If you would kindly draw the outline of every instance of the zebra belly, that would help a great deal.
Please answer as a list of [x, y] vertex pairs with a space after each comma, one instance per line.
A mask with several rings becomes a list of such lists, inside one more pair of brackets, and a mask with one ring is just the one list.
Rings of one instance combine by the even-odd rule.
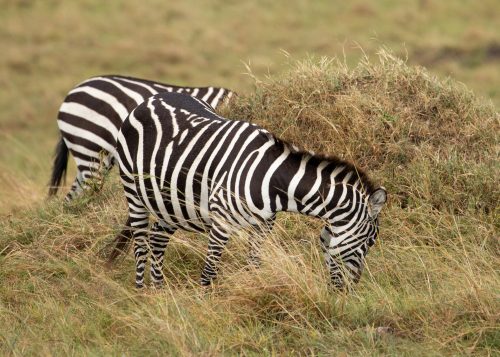
[[202, 232], [210, 230], [211, 224], [210, 211], [201, 209], [202, 206], [208, 206], [207, 204], [200, 201], [200, 185], [191, 185], [193, 190], [192, 194], [188, 197], [186, 190], [186, 185], [188, 185], [180, 174], [177, 180], [171, 176], [172, 184], [161, 182], [158, 176], [150, 177], [143, 176], [136, 180], [136, 188], [142, 203], [151, 213], [156, 218], [163, 221], [169, 226], [190, 231]]

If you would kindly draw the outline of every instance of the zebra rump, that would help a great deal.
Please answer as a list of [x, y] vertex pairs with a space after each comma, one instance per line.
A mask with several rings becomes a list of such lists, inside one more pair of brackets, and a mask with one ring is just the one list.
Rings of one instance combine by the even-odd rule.
[[185, 93], [203, 100], [214, 108], [228, 100], [234, 93], [226, 88], [208, 87], [192, 87], [178, 86], [136, 78], [116, 75], [103, 75], [86, 80], [78, 85], [69, 92], [59, 110], [58, 117], [58, 125], [61, 133], [61, 137], [56, 150], [56, 156], [54, 160], [48, 195], [51, 196], [56, 194], [66, 172], [69, 151], [75, 160], [77, 168], [77, 173], [70, 190], [66, 197], [67, 201], [73, 200], [86, 186], [90, 179], [102, 179], [104, 174], [114, 165], [114, 159], [112, 153], [116, 145], [116, 139], [123, 121], [132, 109], [154, 94], [165, 92], [174, 92]]

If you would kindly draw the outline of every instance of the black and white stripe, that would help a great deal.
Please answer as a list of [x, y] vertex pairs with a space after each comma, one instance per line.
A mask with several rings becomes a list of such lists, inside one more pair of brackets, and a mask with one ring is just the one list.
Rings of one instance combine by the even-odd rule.
[[89, 179], [102, 177], [102, 173], [110, 169], [114, 163], [111, 153], [115, 148], [117, 135], [123, 122], [132, 109], [154, 94], [165, 92], [185, 93], [203, 100], [215, 108], [233, 95], [231, 91], [223, 88], [209, 87], [181, 87], [135, 78], [113, 75], [107, 75], [88, 79], [81, 83], [69, 92], [60, 108], [58, 115], [58, 125], [61, 132], [61, 138], [57, 148], [52, 177], [50, 185], [49, 195], [55, 194], [65, 173], [69, 150], [75, 159], [77, 167], [77, 175], [65, 200], [69, 201], [82, 191]]
[[[378, 235], [377, 216], [386, 200], [386, 191], [382, 188], [375, 189], [366, 176], [351, 164], [339, 159], [322, 157], [299, 151], [292, 146], [279, 140], [267, 131], [251, 123], [229, 120], [219, 116], [207, 105], [195, 98], [180, 94], [163, 93], [151, 97], [132, 111], [124, 123], [118, 136], [117, 154], [121, 178], [129, 206], [129, 218], [125, 230], [117, 237], [118, 247], [112, 254], [111, 261], [117, 256], [133, 235], [136, 263], [136, 286], [143, 287], [145, 267], [148, 253], [152, 252], [151, 274], [153, 282], [158, 284], [162, 282], [161, 266], [168, 237], [178, 229], [192, 231], [209, 232], [209, 247], [201, 279], [202, 285], [208, 285], [215, 276], [221, 253], [231, 233], [241, 228], [270, 229], [277, 212], [284, 211], [296, 212], [320, 218], [326, 222], [320, 238], [334, 286], [343, 287], [345, 275], [356, 281], [360, 277], [364, 257]], [[150, 213], [159, 221], [149, 241], [147, 232]], [[253, 237], [254, 248], [258, 250], [260, 237]], [[253, 259], [257, 261], [258, 253], [252, 252]], [[165, 234], [157, 234], [160, 227]]]

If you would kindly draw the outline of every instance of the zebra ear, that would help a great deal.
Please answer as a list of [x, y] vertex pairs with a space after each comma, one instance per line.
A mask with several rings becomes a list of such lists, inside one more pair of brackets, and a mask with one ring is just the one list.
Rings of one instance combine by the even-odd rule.
[[370, 216], [370, 217], [375, 218], [380, 212], [387, 200], [387, 193], [385, 189], [386, 188], [381, 187], [377, 189], [369, 196], [368, 201], [368, 212]]

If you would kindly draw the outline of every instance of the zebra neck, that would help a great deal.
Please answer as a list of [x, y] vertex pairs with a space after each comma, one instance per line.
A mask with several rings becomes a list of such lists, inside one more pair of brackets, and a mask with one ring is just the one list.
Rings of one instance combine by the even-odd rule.
[[281, 211], [294, 212], [317, 217], [322, 217], [354, 194], [353, 190], [357, 189], [361, 184], [359, 176], [354, 166], [341, 160], [324, 158], [305, 153], [291, 153], [275, 174], [272, 183], [274, 187], [273, 193], [276, 202], [274, 206], [276, 212]]

